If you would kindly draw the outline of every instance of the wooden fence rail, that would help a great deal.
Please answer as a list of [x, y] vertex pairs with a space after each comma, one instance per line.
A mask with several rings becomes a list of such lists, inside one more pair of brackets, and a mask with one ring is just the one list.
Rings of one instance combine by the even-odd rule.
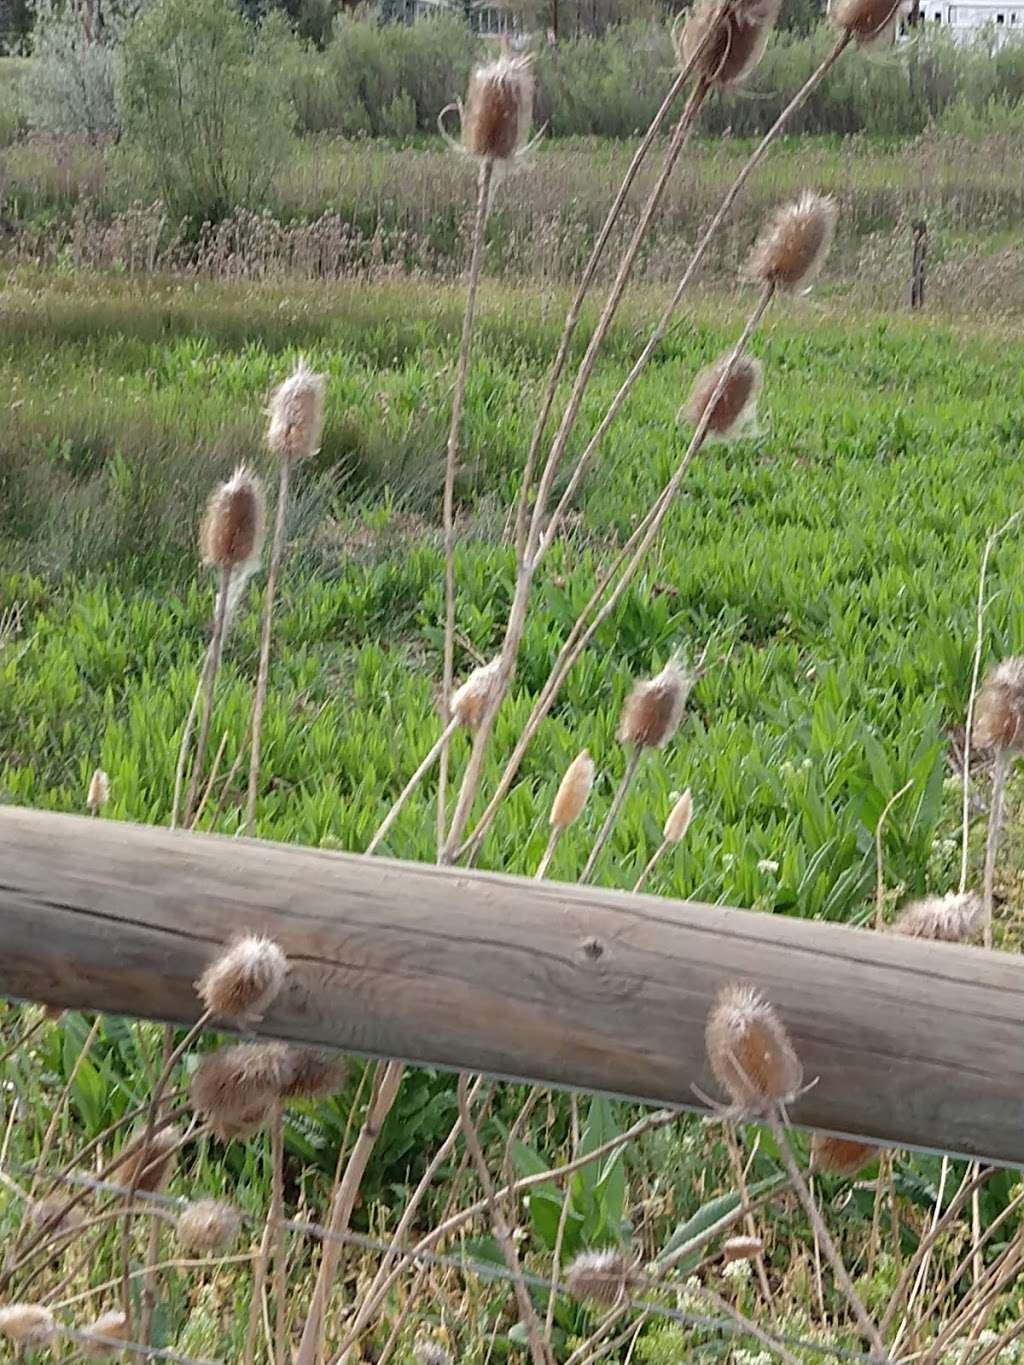
[[262, 929], [281, 943], [293, 965], [288, 987], [259, 1030], [267, 1036], [696, 1108], [693, 1085], [714, 1094], [703, 1047], [704, 1019], [720, 984], [740, 977], [757, 983], [782, 1012], [809, 1076], [820, 1078], [792, 1109], [794, 1121], [830, 1131], [1012, 1164], [1024, 1164], [1024, 962], [1011, 955], [915, 941], [827, 924], [591, 888], [156, 829], [6, 807], [0, 810], [0, 987], [10, 997], [185, 1023], [199, 1014], [192, 983], [219, 946], [244, 927]]

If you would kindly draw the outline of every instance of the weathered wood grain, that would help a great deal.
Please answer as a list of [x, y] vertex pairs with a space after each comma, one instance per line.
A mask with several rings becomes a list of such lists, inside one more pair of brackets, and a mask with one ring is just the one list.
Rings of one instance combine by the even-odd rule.
[[913, 941], [827, 924], [595, 889], [140, 827], [7, 807], [0, 811], [0, 989], [9, 996], [185, 1023], [198, 1015], [192, 983], [222, 942], [249, 926], [271, 933], [294, 963], [288, 988], [260, 1031], [358, 1052], [618, 1094], [661, 1104], [695, 1105], [693, 1086], [715, 1093], [704, 1057], [703, 1024], [713, 993], [727, 979], [750, 978], [778, 1005], [814, 1086], [792, 1109], [799, 1123], [890, 1143], [938, 1149], [1010, 1164], [1024, 1163], [1024, 963], [1012, 955]]

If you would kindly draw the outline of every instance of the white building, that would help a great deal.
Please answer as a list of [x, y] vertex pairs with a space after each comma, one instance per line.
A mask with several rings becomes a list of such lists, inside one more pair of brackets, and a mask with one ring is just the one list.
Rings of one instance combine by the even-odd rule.
[[918, 13], [920, 23], [931, 27], [940, 25], [959, 40], [967, 40], [989, 25], [998, 44], [1012, 37], [1024, 35], [1024, 0], [967, 0], [966, 4], [954, 0], [919, 0]]

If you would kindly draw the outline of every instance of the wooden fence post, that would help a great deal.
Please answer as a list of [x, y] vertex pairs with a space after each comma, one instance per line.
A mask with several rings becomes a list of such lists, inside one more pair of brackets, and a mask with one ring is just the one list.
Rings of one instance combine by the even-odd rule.
[[927, 240], [927, 223], [923, 220], [915, 220], [912, 226], [913, 235], [912, 271], [910, 301], [912, 310], [924, 307], [925, 295]]
[[0, 811], [0, 990], [10, 997], [189, 1024], [200, 1014], [193, 982], [222, 945], [247, 927], [278, 940], [292, 965], [287, 986], [258, 1030], [268, 1036], [424, 1064], [625, 1096], [659, 1105], [700, 1108], [693, 1087], [716, 1094], [705, 1056], [704, 1029], [709, 1006], [723, 983], [750, 980], [778, 1007], [813, 1086], [792, 1106], [793, 1121], [817, 1129], [1010, 1164], [1024, 1164], [1024, 960], [1018, 955], [916, 940], [827, 923], [571, 885], [2, 807]]

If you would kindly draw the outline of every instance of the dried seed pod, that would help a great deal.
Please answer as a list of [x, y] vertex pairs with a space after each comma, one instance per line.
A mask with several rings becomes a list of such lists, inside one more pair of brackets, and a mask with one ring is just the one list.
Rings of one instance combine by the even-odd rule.
[[772, 216], [759, 236], [744, 271], [747, 280], [789, 292], [807, 290], [819, 273], [832, 245], [838, 213], [838, 206], [835, 198], [805, 191], [796, 202], [781, 207]]
[[223, 952], [209, 965], [194, 985], [206, 1008], [218, 1017], [235, 1021], [253, 1022], [259, 1020], [281, 991], [288, 969], [287, 958], [277, 944], [266, 936], [250, 933], [240, 938]]
[[753, 1259], [761, 1255], [763, 1251], [763, 1241], [757, 1236], [736, 1236], [726, 1240], [723, 1244], [722, 1252], [724, 1261], [728, 1263]]
[[301, 358], [294, 371], [273, 393], [269, 410], [270, 420], [267, 438], [269, 448], [284, 458], [296, 461], [308, 458], [318, 451], [323, 428], [326, 376], [313, 372]]
[[889, 931], [904, 936], [956, 943], [968, 942], [980, 934], [983, 923], [983, 904], [981, 898], [972, 893], [950, 893], [943, 896], [930, 896], [912, 902], [904, 906]]
[[222, 1140], [250, 1135], [260, 1127], [292, 1078], [294, 1071], [293, 1049], [284, 1044], [268, 1042], [244, 1044], [221, 1048], [203, 1058], [192, 1079], [189, 1094], [193, 1108], [208, 1121]]
[[722, 390], [712, 407], [712, 399], [729, 364], [731, 353], [726, 353], [703, 369], [696, 378], [684, 409], [684, 416], [694, 426], [698, 425], [710, 408], [707, 429], [708, 435], [727, 440], [742, 434], [752, 421], [762, 382], [763, 371], [759, 362], [751, 357], [741, 356], [734, 363]]
[[53, 1313], [41, 1304], [16, 1303], [0, 1308], [0, 1336], [4, 1336], [20, 1345], [31, 1346], [42, 1346], [51, 1342], [56, 1334], [57, 1326]]
[[523, 149], [528, 139], [533, 110], [534, 82], [528, 57], [503, 55], [493, 62], [477, 68], [471, 73], [462, 123], [462, 137], [464, 150], [476, 158], [507, 162]]
[[500, 664], [500, 658], [496, 657], [484, 665], [477, 666], [451, 696], [450, 707], [452, 715], [466, 728], [475, 728], [481, 721], [493, 688]]
[[1024, 746], [1024, 656], [1013, 656], [1002, 660], [988, 672], [978, 693], [974, 712], [973, 739], [977, 745], [1004, 753], [1019, 752]]
[[104, 770], [97, 768], [93, 773], [88, 787], [86, 802], [88, 808], [94, 815], [109, 801], [109, 781], [108, 776]]
[[235, 1140], [244, 1141], [252, 1137], [270, 1122], [275, 1101], [263, 1098], [243, 1109], [236, 1111], [210, 1113], [206, 1117], [206, 1121], [214, 1137], [225, 1144]]
[[786, 1029], [774, 1008], [749, 983], [732, 983], [721, 989], [708, 1016], [705, 1038], [707, 1054], [715, 1077], [741, 1113], [760, 1114], [776, 1105], [789, 1103], [800, 1090], [803, 1077], [802, 1066], [792, 1047]]
[[59, 1194], [51, 1194], [30, 1204], [29, 1217], [30, 1226], [36, 1230], [47, 1227], [55, 1216], [60, 1215], [58, 1222], [50, 1230], [49, 1235], [53, 1236], [73, 1234], [80, 1228], [85, 1220], [84, 1214], [79, 1207], [67, 1208], [67, 1197]]
[[587, 750], [583, 749], [566, 769], [552, 805], [549, 820], [551, 826], [563, 831], [573, 824], [582, 812], [589, 796], [595, 776], [595, 765]]
[[234, 570], [259, 558], [263, 545], [265, 530], [265, 504], [261, 482], [245, 465], [237, 467], [231, 478], [214, 490], [209, 499], [200, 534], [201, 558], [205, 565], [224, 570]]
[[241, 1225], [240, 1213], [226, 1201], [211, 1199], [204, 1199], [188, 1203], [178, 1217], [176, 1227], [178, 1241], [185, 1250], [206, 1254], [219, 1254], [228, 1250], [236, 1241]]
[[894, 34], [902, 7], [902, 0], [834, 0], [828, 10], [828, 19], [834, 26], [848, 31], [859, 46], [864, 47], [878, 44]]
[[632, 1267], [621, 1251], [614, 1249], [583, 1252], [575, 1257], [566, 1271], [565, 1282], [569, 1295], [581, 1302], [589, 1302], [607, 1306], [615, 1306], [625, 1296], [632, 1276]]
[[453, 1360], [451, 1355], [442, 1344], [433, 1340], [421, 1339], [414, 1344], [413, 1355], [416, 1365], [453, 1365]]
[[693, 804], [691, 791], [688, 787], [672, 808], [665, 822], [663, 833], [665, 840], [670, 843], [678, 843], [684, 838], [691, 822], [693, 810]]
[[625, 701], [619, 721], [618, 738], [621, 743], [661, 749], [674, 735], [679, 725], [685, 704], [693, 683], [693, 677], [674, 659], [670, 659], [660, 673], [650, 679], [637, 682]]
[[810, 1171], [851, 1177], [856, 1174], [878, 1154], [878, 1147], [851, 1139], [845, 1139], [819, 1133], [813, 1133], [810, 1145]]
[[99, 1317], [80, 1334], [80, 1344], [83, 1356], [88, 1360], [109, 1360], [123, 1354], [123, 1346], [117, 1343], [128, 1343], [130, 1330], [127, 1316], [123, 1311], [111, 1310]]
[[279, 1097], [284, 1100], [318, 1098], [336, 1093], [344, 1083], [347, 1071], [347, 1064], [343, 1058], [331, 1053], [315, 1049], [291, 1048], [290, 1077], [279, 1090]]
[[742, 82], [760, 62], [780, 9], [780, 0], [742, 0], [722, 14], [720, 0], [697, 0], [682, 30], [679, 55], [681, 63], [687, 67], [693, 60], [695, 73], [702, 79], [721, 88], [734, 86]]
[[127, 1148], [128, 1154], [121, 1167], [121, 1181], [126, 1186], [132, 1186], [138, 1191], [152, 1193], [160, 1192], [169, 1181], [175, 1162], [181, 1135], [178, 1129], [172, 1125], [166, 1125], [155, 1130], [147, 1143], [145, 1131], [139, 1131], [130, 1141]]

